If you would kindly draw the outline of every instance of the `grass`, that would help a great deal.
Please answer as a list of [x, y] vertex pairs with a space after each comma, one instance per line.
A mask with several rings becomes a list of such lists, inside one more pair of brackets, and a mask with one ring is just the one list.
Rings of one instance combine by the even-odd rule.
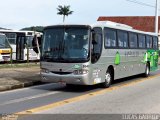
[[37, 63], [20, 63], [6, 64], [0, 64], [0, 69], [7, 68], [21, 68], [28, 67], [28, 68], [32, 67], [36, 67], [37, 65], [37, 67], [40, 66], [39, 62]]

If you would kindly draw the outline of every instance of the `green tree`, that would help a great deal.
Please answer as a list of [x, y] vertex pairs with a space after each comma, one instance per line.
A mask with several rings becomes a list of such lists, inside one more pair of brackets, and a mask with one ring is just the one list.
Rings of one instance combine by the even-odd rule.
[[67, 6], [63, 5], [65, 6], [59, 5], [57, 9], [58, 10], [57, 14], [59, 15], [63, 15], [63, 23], [65, 21], [65, 17], [72, 14], [74, 12], [70, 10], [70, 6], [69, 5]]

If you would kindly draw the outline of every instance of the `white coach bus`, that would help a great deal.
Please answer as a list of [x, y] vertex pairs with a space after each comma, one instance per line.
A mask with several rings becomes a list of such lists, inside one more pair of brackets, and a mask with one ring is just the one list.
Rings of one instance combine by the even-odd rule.
[[[31, 31], [23, 31], [7, 30], [0, 30], [0, 32], [5, 34], [8, 39], [9, 42], [11, 47], [12, 47], [12, 59], [15, 61], [26, 61], [28, 56], [29, 61], [30, 60], [39, 60], [40, 58], [40, 50], [38, 49], [39, 47], [39, 42], [41, 42], [42, 34], [43, 33]], [[29, 53], [27, 57], [27, 52]], [[28, 48], [28, 52], [27, 50]]]
[[5, 34], [0, 33], [0, 62], [10, 61], [11, 52], [11, 48], [9, 44], [8, 40], [5, 35]]
[[99, 22], [93, 25], [61, 25], [49, 26], [44, 29], [44, 35], [42, 44], [41, 65], [41, 73], [42, 81], [55, 82], [63, 82], [67, 85], [77, 84], [82, 85], [88, 85], [101, 84], [105, 87], [109, 87], [113, 80], [135, 75], [140, 74], [147, 76], [149, 75], [150, 71], [155, 71], [158, 67], [158, 36], [155, 34], [136, 30], [129, 26], [122, 24], [106, 21], [104, 22]]

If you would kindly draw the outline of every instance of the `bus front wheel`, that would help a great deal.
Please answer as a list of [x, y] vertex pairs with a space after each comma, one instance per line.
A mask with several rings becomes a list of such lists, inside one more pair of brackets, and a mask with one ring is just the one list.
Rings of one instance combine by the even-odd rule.
[[113, 78], [112, 77], [112, 72], [109, 70], [108, 69], [105, 75], [105, 81], [106, 82], [102, 83], [102, 87], [107, 88], [110, 86]]

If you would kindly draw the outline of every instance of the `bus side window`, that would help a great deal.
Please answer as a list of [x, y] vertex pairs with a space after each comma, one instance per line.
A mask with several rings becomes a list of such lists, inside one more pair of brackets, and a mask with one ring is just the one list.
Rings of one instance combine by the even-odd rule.
[[118, 30], [118, 44], [119, 48], [127, 48], [128, 46], [128, 33], [125, 31]]
[[92, 62], [93, 63], [94, 63], [98, 61], [100, 57], [102, 49], [102, 29], [100, 28], [94, 28], [94, 37], [92, 43], [92, 60], [91, 58]]
[[109, 47], [114, 48], [115, 48], [117, 43], [116, 42], [116, 30], [108, 28], [105, 28], [104, 31], [105, 45], [106, 48], [111, 48]]
[[146, 40], [147, 49], [148, 48], [152, 48], [152, 37], [147, 35]]
[[130, 31], [129, 36], [129, 44], [130, 48], [137, 48], [137, 34], [135, 33], [131, 33]]
[[158, 48], [158, 38], [157, 37], [153, 37], [153, 48], [156, 49]]
[[146, 41], [145, 37], [146, 36], [142, 34], [138, 34], [138, 38], [139, 44], [138, 43], [139, 47], [139, 48], [143, 49], [142, 48], [144, 49], [146, 44], [145, 39]]

